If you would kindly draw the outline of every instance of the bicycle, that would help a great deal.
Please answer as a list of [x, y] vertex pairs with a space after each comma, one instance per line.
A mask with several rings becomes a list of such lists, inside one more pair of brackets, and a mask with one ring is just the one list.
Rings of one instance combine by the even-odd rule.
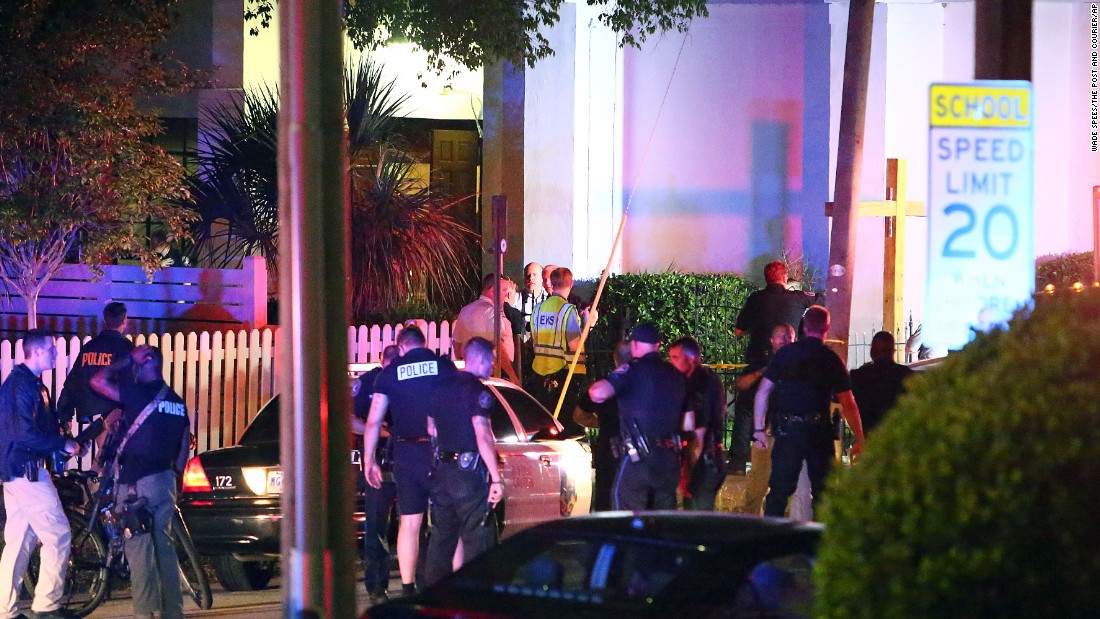
[[[88, 615], [108, 598], [114, 580], [129, 580], [130, 572], [123, 551], [123, 526], [114, 513], [115, 500], [110, 482], [104, 483], [94, 471], [69, 470], [54, 478], [58, 493], [72, 530], [72, 545], [65, 587], [64, 607], [80, 617]], [[209, 582], [189, 532], [177, 508], [170, 532], [175, 543], [180, 567], [181, 589], [201, 610], [209, 609], [212, 604], [212, 595]], [[93, 481], [98, 482], [98, 488], [93, 492], [90, 487]], [[32, 579], [38, 570], [29, 569]]]

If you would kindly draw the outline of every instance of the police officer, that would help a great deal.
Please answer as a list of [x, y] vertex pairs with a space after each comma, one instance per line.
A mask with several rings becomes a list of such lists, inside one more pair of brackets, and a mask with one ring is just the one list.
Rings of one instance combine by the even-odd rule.
[[825, 487], [825, 479], [834, 459], [833, 430], [830, 420], [830, 402], [834, 395], [839, 399], [843, 416], [855, 435], [852, 453], [857, 456], [864, 448], [864, 437], [858, 408], [852, 394], [848, 371], [838, 356], [823, 343], [829, 327], [829, 314], [825, 307], [814, 305], [807, 310], [803, 319], [804, 338], [778, 350], [761, 379], [755, 399], [753, 445], [758, 449], [767, 449], [767, 437], [764, 424], [770, 409], [772, 417], [775, 440], [772, 452], [770, 491], [765, 501], [765, 516], [783, 516], [789, 498], [794, 491], [804, 461], [807, 468], [815, 509]]
[[151, 619], [156, 611], [161, 619], [179, 619], [183, 618], [178, 558], [169, 532], [176, 514], [177, 461], [182, 451], [187, 449], [190, 425], [185, 403], [163, 380], [163, 358], [160, 350], [146, 344], [135, 348], [130, 355], [119, 359], [93, 376], [89, 385], [99, 394], [121, 404], [122, 414], [118, 431], [121, 435], [115, 464], [116, 498], [139, 519], [146, 514], [151, 522], [149, 533], [133, 534], [125, 543], [124, 550], [131, 569], [133, 616]]
[[710, 511], [714, 510], [716, 495], [725, 478], [725, 459], [722, 443], [726, 419], [726, 392], [721, 380], [713, 370], [702, 365], [700, 344], [692, 337], [686, 336], [673, 342], [669, 348], [669, 362], [686, 377], [686, 383], [688, 412], [685, 426], [695, 428], [689, 432], [688, 446], [683, 453], [684, 470], [687, 477], [683, 504], [685, 509]]
[[382, 474], [376, 456], [382, 422], [388, 409], [391, 413], [390, 440], [394, 442], [394, 474], [400, 518], [397, 545], [398, 560], [404, 594], [410, 595], [416, 592], [416, 571], [420, 531], [429, 500], [429, 474], [434, 457], [426, 419], [434, 402], [435, 392], [443, 380], [455, 371], [453, 362], [427, 349], [423, 332], [415, 326], [406, 326], [396, 338], [400, 357], [381, 372], [376, 381], [364, 435], [364, 469], [368, 484], [378, 490], [382, 486]]
[[[549, 274], [553, 293], [537, 306], [532, 319], [534, 354], [532, 365], [533, 382], [529, 384], [531, 393], [551, 411], [555, 409], [568, 372], [568, 368], [579, 345], [582, 332], [582, 320], [593, 323], [599, 315], [593, 307], [583, 317], [575, 304], [568, 301], [573, 284], [573, 274], [568, 268], [558, 267]], [[579, 378], [586, 373], [584, 357], [580, 356], [562, 410], [573, 411], [579, 394]], [[567, 430], [578, 429], [570, 420], [567, 424]]]
[[790, 324], [797, 330], [805, 310], [814, 302], [815, 295], [787, 289], [788, 273], [786, 265], [781, 261], [774, 261], [765, 266], [766, 288], [750, 294], [735, 324], [735, 332], [738, 336], [748, 332], [750, 338], [746, 354], [749, 363], [763, 362], [770, 349], [769, 340], [775, 327], [780, 324]]
[[[385, 543], [388, 528], [390, 508], [395, 498], [395, 485], [392, 479], [392, 464], [386, 455], [389, 433], [383, 427], [374, 460], [383, 468], [384, 480], [380, 489], [376, 489], [367, 484], [365, 475], [358, 480], [358, 486], [364, 493], [364, 582], [371, 604], [387, 601], [390, 565], [390, 553]], [[354, 402], [352, 424], [353, 433], [360, 435], [358, 441], [361, 455], [363, 451], [363, 439], [377, 376], [399, 356], [396, 344], [383, 348], [380, 365], [361, 375], [353, 384], [352, 390]]]
[[627, 452], [622, 459], [615, 487], [614, 500], [616, 510], [676, 509], [676, 491], [680, 476], [680, 432], [684, 427], [686, 385], [683, 376], [669, 363], [661, 358], [659, 352], [660, 334], [654, 325], [644, 323], [635, 326], [631, 333], [631, 352], [634, 360], [625, 371], [617, 371], [593, 384], [588, 391], [593, 402], [600, 403], [612, 397], [618, 397], [622, 438]]
[[426, 581], [431, 584], [451, 573], [456, 547], [461, 538], [467, 562], [486, 550], [495, 542], [495, 522], [489, 512], [503, 497], [503, 481], [498, 470], [495, 442], [490, 420], [493, 398], [489, 389], [480, 381], [491, 376], [495, 358], [491, 344], [482, 337], [474, 337], [465, 344], [465, 370], [453, 374], [443, 381], [438, 403], [428, 421], [430, 431], [436, 437], [438, 454], [431, 482], [432, 516], [432, 533], [428, 547]]
[[[592, 462], [595, 475], [592, 500], [592, 511], [607, 511], [613, 509], [612, 492], [619, 465], [619, 457], [622, 448], [618, 402], [614, 397], [599, 404], [593, 403], [586, 390], [582, 395], [574, 412], [574, 421], [585, 427], [598, 429], [598, 433], [591, 445], [592, 451]], [[623, 341], [617, 345], [614, 357], [617, 371], [625, 371], [631, 361], [630, 341]]]
[[81, 346], [80, 351], [67, 377], [58, 401], [58, 415], [65, 424], [75, 418], [83, 425], [101, 416], [109, 427], [116, 419], [107, 418], [113, 412], [118, 411], [117, 403], [107, 399], [90, 389], [89, 382], [93, 375], [116, 360], [130, 354], [135, 346], [124, 334], [127, 323], [127, 310], [122, 302], [110, 302], [103, 310], [103, 330]]
[[43, 397], [40, 373], [54, 367], [57, 353], [54, 337], [46, 329], [32, 329], [23, 336], [24, 362], [15, 367], [0, 387], [0, 477], [2, 481], [7, 520], [4, 529], [5, 544], [0, 562], [0, 617], [6, 619], [18, 616], [16, 605], [29, 558], [37, 540], [42, 542], [38, 580], [31, 608], [37, 617], [50, 618], [70, 616], [61, 608], [71, 543], [71, 530], [45, 463], [58, 451], [71, 455], [81, 451], [76, 442], [63, 436], [57, 414], [49, 408], [48, 397]]

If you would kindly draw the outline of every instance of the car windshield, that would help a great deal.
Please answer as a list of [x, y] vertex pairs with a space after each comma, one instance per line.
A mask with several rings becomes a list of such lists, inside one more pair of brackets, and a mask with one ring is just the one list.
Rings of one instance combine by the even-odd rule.
[[502, 385], [496, 385], [496, 389], [512, 409], [522, 426], [528, 434], [528, 438], [538, 432], [546, 429], [555, 428], [555, 424], [553, 418], [539, 402], [522, 390]]
[[265, 443], [278, 443], [280, 422], [279, 415], [279, 397], [275, 396], [260, 410], [248, 426], [238, 442], [239, 445], [253, 445]]
[[653, 540], [631, 540], [600, 538], [578, 538], [555, 539], [533, 535], [531, 539], [502, 545], [457, 574], [452, 582], [456, 588], [524, 597], [550, 598], [598, 604], [636, 601], [656, 597], [675, 580], [702, 560], [704, 553], [694, 546], [665, 543]]

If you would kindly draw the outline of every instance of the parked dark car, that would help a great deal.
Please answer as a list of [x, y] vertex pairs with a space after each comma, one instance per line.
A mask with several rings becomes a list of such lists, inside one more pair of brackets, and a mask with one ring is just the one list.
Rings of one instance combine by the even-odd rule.
[[501, 619], [624, 618], [669, 618], [718, 619], [811, 617], [813, 594], [811, 574], [822, 525], [721, 513], [681, 512], [628, 513], [615, 512], [545, 523], [515, 535], [460, 569], [457, 573], [420, 594], [371, 607], [363, 619], [391, 619], [416, 617]]
[[[237, 446], [207, 451], [190, 460], [185, 471], [179, 505], [199, 552], [212, 558], [218, 581], [230, 591], [263, 588], [272, 577], [280, 549], [282, 471], [279, 464], [279, 401], [277, 396], [262, 408], [241, 436]], [[490, 415], [507, 494], [496, 510], [498, 532], [503, 538], [543, 521], [589, 513], [591, 498], [591, 454], [585, 445], [561, 435], [562, 427], [533, 397], [509, 382], [493, 379], [485, 381], [496, 398]], [[358, 450], [352, 450], [348, 463], [361, 477], [361, 459]], [[361, 493], [357, 498], [354, 520], [363, 521]]]

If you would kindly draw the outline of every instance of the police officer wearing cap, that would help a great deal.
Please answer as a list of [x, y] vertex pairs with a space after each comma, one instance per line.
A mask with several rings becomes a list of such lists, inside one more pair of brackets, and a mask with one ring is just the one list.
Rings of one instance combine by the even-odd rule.
[[503, 480], [498, 469], [495, 442], [490, 419], [494, 399], [490, 391], [481, 381], [491, 376], [495, 358], [491, 344], [482, 337], [474, 337], [467, 342], [465, 349], [465, 368], [444, 380], [433, 415], [428, 420], [429, 431], [436, 437], [438, 454], [431, 482], [432, 516], [432, 530], [427, 557], [426, 581], [430, 585], [451, 573], [457, 544], [462, 539], [465, 560], [473, 559], [495, 543], [495, 522], [490, 511], [503, 497]]
[[[387, 601], [390, 566], [390, 553], [385, 544], [389, 521], [390, 508], [396, 495], [395, 485], [392, 479], [392, 463], [387, 455], [389, 433], [383, 428], [375, 454], [375, 461], [379, 463], [384, 473], [384, 480], [380, 488], [376, 489], [367, 484], [365, 474], [358, 479], [357, 485], [364, 493], [364, 532], [363, 545], [364, 567], [364, 582], [371, 604]], [[352, 432], [359, 435], [360, 454], [364, 453], [362, 436], [365, 431], [377, 378], [398, 356], [398, 349], [395, 344], [383, 348], [380, 365], [361, 375], [352, 385], [353, 405]]]
[[394, 475], [400, 520], [398, 532], [397, 553], [404, 595], [416, 593], [416, 568], [419, 550], [419, 536], [429, 498], [429, 475], [433, 459], [433, 452], [427, 422], [437, 388], [456, 369], [451, 361], [426, 348], [426, 340], [422, 331], [416, 326], [406, 326], [396, 338], [400, 357], [380, 373], [376, 381], [364, 435], [364, 468], [367, 482], [372, 488], [381, 489], [383, 478], [376, 454], [382, 423], [387, 411], [391, 411], [390, 439], [393, 443]]
[[614, 492], [614, 508], [627, 510], [676, 509], [676, 491], [680, 477], [680, 431], [695, 429], [684, 426], [686, 386], [684, 377], [673, 365], [662, 359], [659, 352], [660, 334], [655, 326], [644, 323], [635, 326], [631, 333], [631, 353], [634, 360], [624, 371], [617, 370], [607, 377], [596, 382], [589, 388], [589, 395], [594, 402], [601, 403], [612, 397], [619, 399], [620, 430], [626, 452], [622, 457]]
[[177, 514], [176, 499], [178, 475], [176, 467], [189, 450], [189, 420], [185, 402], [163, 379], [163, 356], [159, 349], [146, 345], [135, 347], [131, 354], [117, 360], [91, 377], [90, 386], [100, 395], [120, 403], [122, 411], [118, 432], [123, 437], [117, 447], [116, 496], [120, 503], [148, 516], [151, 526], [149, 531], [126, 539], [124, 549], [131, 571], [131, 584], [134, 618], [151, 619], [156, 611], [161, 619], [183, 619], [179, 564], [174, 544], [169, 533]]
[[858, 455], [864, 448], [864, 436], [858, 408], [852, 393], [849, 375], [845, 365], [837, 355], [823, 343], [829, 327], [829, 313], [824, 307], [815, 305], [807, 310], [803, 319], [805, 337], [800, 340], [779, 349], [765, 371], [755, 396], [753, 446], [762, 450], [767, 448], [767, 436], [764, 424], [770, 411], [775, 439], [771, 457], [770, 491], [765, 501], [765, 515], [783, 517], [788, 500], [795, 489], [804, 461], [807, 469], [815, 509], [825, 488], [825, 480], [834, 459], [833, 432], [830, 415], [830, 403], [834, 394], [840, 403], [842, 414], [856, 437], [851, 454]]

